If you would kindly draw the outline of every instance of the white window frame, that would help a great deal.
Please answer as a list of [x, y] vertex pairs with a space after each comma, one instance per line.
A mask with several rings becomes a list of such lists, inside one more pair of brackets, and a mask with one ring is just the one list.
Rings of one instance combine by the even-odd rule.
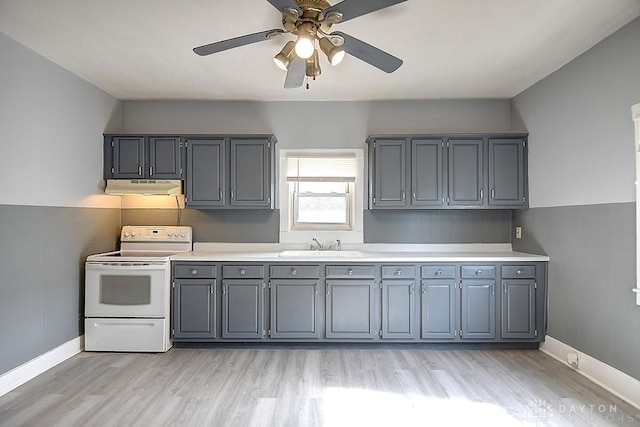
[[[323, 231], [349, 231], [352, 229], [353, 219], [354, 192], [352, 183], [343, 182], [345, 189], [345, 193], [303, 193], [298, 190], [299, 183], [295, 183], [289, 184], [294, 186], [293, 194], [289, 195], [294, 199], [290, 203], [292, 210], [292, 216], [291, 229], [297, 231], [303, 230], [312, 231], [322, 230]], [[299, 209], [297, 207], [301, 198], [312, 197], [318, 197], [316, 196], [346, 199], [347, 212], [346, 213], [347, 220], [345, 224], [327, 223], [300, 223], [298, 220]]]
[[[365, 179], [364, 172], [364, 149], [279, 149], [279, 167], [280, 173], [278, 179], [279, 200], [278, 204], [280, 212], [280, 243], [299, 246], [307, 244], [316, 238], [323, 243], [329, 243], [338, 239], [344, 244], [363, 244], [363, 213], [365, 196], [364, 185]], [[337, 155], [354, 156], [356, 163], [356, 174], [355, 181], [349, 184], [352, 192], [351, 219], [350, 230], [338, 229], [335, 225], [325, 226], [321, 225], [308, 227], [304, 226], [293, 227], [293, 204], [294, 200], [290, 184], [287, 180], [286, 172], [287, 168], [287, 156], [304, 155], [314, 156], [329, 155], [333, 156]]]
[[640, 306], [640, 103], [639, 103], [632, 106], [632, 117], [635, 124], [635, 135], [636, 179], [636, 258], [636, 287], [633, 289], [636, 294], [636, 304]]

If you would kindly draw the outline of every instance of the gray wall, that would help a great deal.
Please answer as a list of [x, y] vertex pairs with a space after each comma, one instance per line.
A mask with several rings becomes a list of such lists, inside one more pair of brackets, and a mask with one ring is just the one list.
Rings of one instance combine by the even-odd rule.
[[0, 182], [4, 183], [0, 196], [0, 341], [0, 375], [82, 334], [79, 318], [82, 312], [83, 260], [87, 254], [115, 248], [120, 222], [119, 198], [100, 195], [102, 154], [101, 135], [110, 126], [120, 128], [119, 101], [0, 33], [0, 140]]
[[529, 131], [530, 191], [531, 210], [514, 214], [514, 224], [523, 226], [524, 240], [513, 240], [514, 249], [548, 254], [551, 258], [549, 273], [550, 287], [549, 335], [590, 355], [640, 380], [640, 310], [631, 291], [635, 284], [635, 244], [634, 185], [635, 177], [634, 132], [630, 107], [640, 101], [640, 18], [631, 23], [567, 65], [513, 99], [513, 114], [515, 131], [523, 127]]
[[[127, 101], [123, 103], [123, 132], [154, 133], [264, 133], [277, 135], [279, 149], [306, 148], [365, 148], [365, 140], [368, 134], [463, 132], [509, 132], [511, 125], [511, 108], [509, 100], [453, 100], [449, 101], [382, 101], [360, 102], [247, 102], [163, 101]], [[447, 243], [456, 241], [479, 243], [509, 243], [511, 217], [503, 212], [490, 213], [474, 211], [453, 213], [442, 211], [419, 213], [403, 211], [388, 211], [379, 213], [365, 212], [364, 237], [366, 242]], [[186, 209], [182, 223], [194, 226], [194, 238], [201, 241], [264, 242], [277, 242], [279, 224], [273, 215], [254, 213], [246, 218], [213, 211], [192, 212]], [[161, 223], [163, 218], [175, 218], [175, 213], [152, 210], [123, 209], [123, 223], [130, 224]]]

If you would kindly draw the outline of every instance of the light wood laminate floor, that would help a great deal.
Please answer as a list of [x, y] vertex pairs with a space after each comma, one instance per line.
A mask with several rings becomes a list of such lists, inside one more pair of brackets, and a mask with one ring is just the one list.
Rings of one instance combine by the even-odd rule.
[[640, 411], [624, 402], [538, 350], [448, 350], [407, 347], [391, 348], [362, 347], [348, 348], [268, 348], [236, 348], [174, 349], [164, 354], [81, 353], [0, 398], [0, 426], [361, 426], [475, 426], [479, 425], [576, 426], [640, 425]]

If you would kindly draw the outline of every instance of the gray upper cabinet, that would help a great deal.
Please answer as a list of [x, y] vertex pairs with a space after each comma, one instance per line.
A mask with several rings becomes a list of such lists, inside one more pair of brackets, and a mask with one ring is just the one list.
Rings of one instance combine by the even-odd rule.
[[230, 140], [231, 156], [231, 165], [230, 169], [231, 175], [230, 205], [242, 207], [249, 206], [254, 207], [258, 206], [267, 207], [271, 204], [271, 187], [272, 183], [271, 164], [271, 141], [263, 139], [232, 139]]
[[489, 198], [489, 205], [494, 206], [525, 207], [526, 203], [525, 187], [527, 174], [525, 168], [526, 164], [525, 159], [526, 142], [524, 138], [514, 139], [504, 139], [490, 138], [488, 144], [489, 187], [490, 191]]
[[186, 199], [187, 206], [200, 207], [224, 207], [226, 199], [225, 189], [226, 185], [226, 144], [224, 139], [187, 139], [186, 144], [187, 150]]
[[275, 156], [274, 151], [275, 137], [267, 135], [262, 136], [239, 136], [235, 137], [223, 136], [191, 137], [186, 140], [187, 159], [186, 170], [186, 205], [191, 208], [206, 209], [273, 209], [275, 205]]
[[448, 154], [448, 201], [449, 206], [482, 206], [484, 202], [484, 197], [483, 182], [484, 172], [483, 139], [456, 139], [452, 138], [447, 142]]
[[104, 135], [104, 179], [182, 179], [181, 140], [180, 136], [120, 135]]
[[372, 178], [374, 191], [372, 197], [373, 205], [377, 207], [392, 207], [396, 208], [406, 206], [406, 147], [404, 139], [392, 139], [388, 140], [373, 141], [373, 156], [374, 162]]
[[369, 147], [369, 209], [511, 209], [526, 208], [527, 178], [527, 167], [526, 134], [434, 134], [430, 135], [371, 135], [367, 140]]
[[411, 206], [417, 206], [440, 207], [444, 205], [445, 174], [443, 169], [444, 151], [444, 142], [439, 138], [416, 138], [411, 141]]

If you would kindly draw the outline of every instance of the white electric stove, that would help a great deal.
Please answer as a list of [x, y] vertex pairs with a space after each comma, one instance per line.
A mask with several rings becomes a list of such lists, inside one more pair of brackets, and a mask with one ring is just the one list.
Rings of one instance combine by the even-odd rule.
[[85, 351], [159, 352], [164, 352], [170, 349], [172, 345], [170, 332], [170, 299], [171, 294], [170, 277], [170, 256], [182, 252], [192, 251], [192, 228], [187, 226], [123, 226], [121, 233], [121, 250], [88, 256], [85, 265]]

